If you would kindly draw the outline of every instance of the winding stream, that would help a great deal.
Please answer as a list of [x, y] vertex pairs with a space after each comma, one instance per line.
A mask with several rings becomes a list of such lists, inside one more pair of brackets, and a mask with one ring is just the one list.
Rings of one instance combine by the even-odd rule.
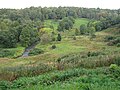
[[35, 46], [38, 44], [36, 43], [32, 44], [32, 45], [27, 47], [23, 53], [21, 57], [25, 57], [29, 56], [30, 51], [35, 48]]

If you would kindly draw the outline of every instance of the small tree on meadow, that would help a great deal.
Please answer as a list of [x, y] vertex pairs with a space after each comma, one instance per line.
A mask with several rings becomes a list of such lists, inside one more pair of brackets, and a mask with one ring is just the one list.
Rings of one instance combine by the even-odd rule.
[[57, 41], [61, 41], [61, 39], [62, 39], [60, 34], [58, 34], [57, 39]]

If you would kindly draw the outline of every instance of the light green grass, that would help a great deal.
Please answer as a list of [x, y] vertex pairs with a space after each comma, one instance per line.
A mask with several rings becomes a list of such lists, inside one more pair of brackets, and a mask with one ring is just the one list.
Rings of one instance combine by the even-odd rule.
[[[76, 46], [74, 42], [76, 41], [69, 39], [71, 40], [66, 39], [66, 41], [64, 38], [64, 40], [60, 42], [56, 42], [54, 43], [54, 42], [50, 44], [44, 45], [42, 45], [40, 44], [35, 47], [43, 49], [46, 53], [47, 52], [51, 54], [55, 54], [62, 55], [73, 53], [76, 52], [80, 52], [86, 49], [85, 48], [84, 46], [79, 46], [81, 45], [78, 46], [77, 44]], [[54, 44], [57, 46], [55, 47], [57, 48], [53, 49], [50, 47]]]
[[45, 27], [50, 28], [51, 24], [53, 26], [55, 31], [57, 30], [58, 25], [58, 21], [50, 20], [45, 20], [44, 25]]
[[80, 52], [84, 50], [85, 48], [81, 46], [76, 46], [69, 43], [63, 43], [59, 44], [56, 44], [56, 46], [57, 48], [50, 51], [50, 53], [57, 54], [62, 54], [60, 55], [64, 54], [63, 55], [71, 53]]
[[76, 19], [75, 18], [75, 23], [73, 27], [76, 28], [78, 28], [79, 30], [80, 26], [80, 25], [85, 24], [87, 24], [89, 21], [89, 19], [82, 18], [78, 19], [80, 18]]

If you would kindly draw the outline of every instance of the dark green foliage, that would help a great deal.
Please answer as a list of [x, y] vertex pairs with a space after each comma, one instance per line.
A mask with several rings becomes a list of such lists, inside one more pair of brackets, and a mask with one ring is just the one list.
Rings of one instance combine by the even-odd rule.
[[106, 40], [107, 42], [116, 38], [113, 36], [106, 36], [105, 38], [105, 42]]
[[54, 37], [52, 37], [52, 41], [56, 41], [56, 38]]
[[38, 31], [30, 26], [28, 25], [29, 26], [25, 26], [22, 30], [20, 37], [20, 41], [22, 45], [22, 46], [27, 47], [36, 42], [39, 40], [38, 33]]
[[2, 49], [0, 51], [0, 57], [9, 57], [14, 56], [15, 52], [13, 51]]
[[120, 47], [120, 43], [116, 43], [118, 44], [115, 46]]
[[[111, 46], [115, 45], [118, 47], [119, 47], [120, 39], [120, 37], [118, 37], [114, 38], [114, 39], [109, 41], [107, 44], [107, 45]], [[118, 46], [117, 45], [118, 44]]]
[[29, 56], [38, 55], [38, 54], [42, 54], [44, 51], [38, 48], [34, 48], [34, 49], [30, 51]]
[[63, 21], [60, 21], [58, 27], [58, 31], [70, 30], [72, 28], [75, 21], [74, 20], [72, 17], [67, 17], [61, 20]]
[[111, 75], [115, 78], [120, 78], [120, 67], [119, 67], [115, 64], [111, 64], [109, 68], [110, 74], [113, 74]]
[[51, 49], [52, 48], [53, 49], [57, 48], [56, 45], [52, 45]]
[[15, 34], [9, 31], [0, 31], [0, 44], [4, 47], [9, 47], [7, 48], [16, 47], [17, 42], [17, 38], [16, 38]]
[[76, 37], [74, 35], [73, 40], [76, 40]]
[[88, 52], [87, 55], [89, 57], [101, 55], [106, 55], [102, 52]]
[[80, 34], [82, 35], [86, 34], [87, 30], [87, 29], [86, 25], [82, 24], [80, 27]]
[[57, 39], [57, 41], [61, 41], [62, 38], [60, 34], [58, 34]]
[[6, 81], [0, 81], [0, 90], [6, 90], [10, 88], [10, 82]]

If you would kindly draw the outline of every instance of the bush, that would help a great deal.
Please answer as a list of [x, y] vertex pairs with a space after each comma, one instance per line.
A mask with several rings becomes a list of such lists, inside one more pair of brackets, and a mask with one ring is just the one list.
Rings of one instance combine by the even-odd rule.
[[120, 44], [120, 38], [118, 36], [117, 38], [108, 42], [107, 45], [111, 46], [116, 45], [118, 48], [120, 46], [119, 42]]
[[57, 39], [54, 37], [53, 36], [52, 41], [55, 41]]
[[10, 87], [10, 83], [6, 81], [0, 81], [0, 90], [7, 90], [8, 87]]
[[61, 39], [62, 39], [60, 34], [58, 34], [57, 39], [57, 41], [61, 41]]
[[114, 39], [116, 37], [111, 36], [107, 36], [104, 38], [106, 42]]
[[109, 68], [110, 73], [111, 73], [114, 78], [119, 78], [120, 76], [120, 68], [115, 64], [111, 64]]
[[73, 40], [76, 40], [76, 37], [74, 35]]
[[44, 52], [44, 51], [38, 48], [34, 48], [34, 49], [30, 51], [29, 55], [31, 56], [40, 54]]
[[89, 57], [95, 56], [104, 55], [104, 53], [100, 52], [88, 52], [87, 55]]
[[15, 52], [10, 50], [8, 50], [2, 49], [4, 50], [0, 50], [0, 57], [7, 57], [14, 56]]
[[117, 47], [120, 47], [120, 43], [119, 44], [118, 42]]
[[55, 49], [56, 47], [56, 45], [52, 45], [52, 47], [50, 48]]

